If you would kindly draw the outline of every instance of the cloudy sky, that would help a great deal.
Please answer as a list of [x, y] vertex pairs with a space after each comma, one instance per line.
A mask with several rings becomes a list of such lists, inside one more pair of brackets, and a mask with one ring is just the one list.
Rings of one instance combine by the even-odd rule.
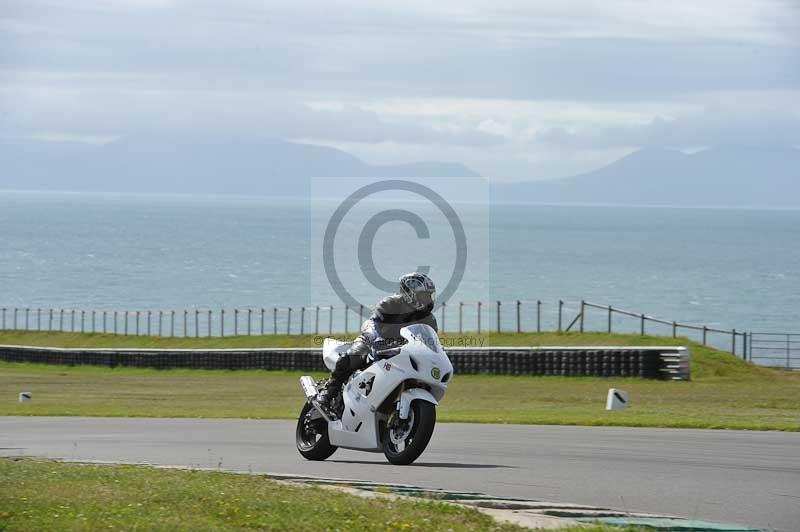
[[463, 162], [489, 178], [511, 180], [561, 177], [596, 168], [643, 146], [666, 146], [690, 150], [718, 144], [800, 145], [800, 0], [617, 1], [423, 1], [317, 2], [122, 0], [4, 0], [0, 5], [0, 137], [97, 142], [152, 131], [268, 136], [337, 146], [373, 163], [437, 160]]

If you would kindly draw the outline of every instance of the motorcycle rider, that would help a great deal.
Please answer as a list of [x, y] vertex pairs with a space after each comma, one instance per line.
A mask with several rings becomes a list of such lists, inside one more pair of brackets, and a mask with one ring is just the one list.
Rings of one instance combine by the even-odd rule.
[[437, 330], [436, 319], [432, 313], [435, 299], [435, 284], [425, 273], [415, 272], [401, 276], [399, 283], [399, 293], [388, 296], [380, 301], [372, 314], [362, 325], [361, 334], [356, 338], [346, 354], [340, 357], [326, 385], [318, 394], [316, 400], [321, 407], [329, 411], [333, 400], [339, 394], [344, 383], [354, 371], [367, 367], [371, 362], [371, 347], [377, 350], [384, 349], [396, 344], [402, 339], [400, 331], [403, 327], [420, 323], [428, 325]]

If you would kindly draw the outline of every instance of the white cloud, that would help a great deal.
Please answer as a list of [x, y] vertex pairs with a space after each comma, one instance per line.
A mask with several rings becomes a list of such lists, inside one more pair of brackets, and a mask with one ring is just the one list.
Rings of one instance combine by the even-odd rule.
[[545, 129], [535, 136], [535, 141], [577, 148], [604, 148], [630, 146], [652, 146], [686, 148], [721, 145], [772, 146], [800, 146], [800, 115], [791, 110], [770, 108], [741, 110], [737, 108], [710, 107], [701, 112], [666, 118], [658, 116], [643, 124], [604, 126], [591, 128], [579, 127], [572, 130], [560, 127]]
[[0, 89], [2, 99], [15, 101], [17, 105], [4, 111], [6, 137], [14, 128], [25, 132], [26, 136], [41, 136], [41, 132], [72, 132], [76, 136], [96, 135], [115, 136], [159, 130], [179, 131], [203, 131], [229, 135], [251, 135], [292, 139], [312, 139], [367, 143], [395, 142], [440, 145], [486, 146], [506, 142], [502, 136], [476, 127], [442, 127], [412, 120], [398, 121], [386, 120], [374, 111], [349, 105], [332, 108], [315, 108], [279, 96], [250, 93], [195, 91], [132, 91], [71, 89], [53, 90], [44, 85], [33, 89], [29, 87]]

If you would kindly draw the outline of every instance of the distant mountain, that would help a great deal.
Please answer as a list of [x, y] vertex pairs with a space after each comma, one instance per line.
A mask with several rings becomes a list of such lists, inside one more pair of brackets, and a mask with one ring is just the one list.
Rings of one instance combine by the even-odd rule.
[[341, 150], [317, 145], [295, 143], [276, 139], [222, 138], [211, 136], [189, 136], [148, 135], [123, 138], [104, 145], [92, 145], [83, 143], [24, 140], [0, 140], [0, 189], [52, 190], [153, 193], [246, 194], [307, 196], [311, 177], [475, 177], [476, 173], [463, 165], [455, 163], [427, 162], [397, 165], [371, 165]]
[[[389, 165], [371, 165], [344, 151], [329, 147], [271, 139], [152, 134], [122, 138], [104, 145], [28, 140], [0, 140], [0, 189], [155, 193], [248, 194], [283, 196], [309, 196], [310, 178], [365, 177], [385, 178], [446, 177], [478, 177], [474, 171], [458, 163], [429, 162]], [[492, 184], [491, 193], [494, 202], [720, 206], [800, 206], [800, 150], [789, 148], [763, 148], [724, 146], [689, 154], [665, 149], [642, 149], [595, 171], [565, 179]], [[439, 190], [449, 199], [458, 199], [460, 192], [458, 182], [451, 182]], [[337, 184], [334, 178], [322, 194], [336, 194]]]
[[678, 151], [659, 149], [642, 149], [595, 171], [569, 178], [530, 182], [498, 184], [493, 187], [493, 201], [502, 202], [621, 204], [651, 205], [734, 206], [800, 206], [800, 150], [789, 148], [762, 148], [725, 146], [709, 149], [688, 155]]

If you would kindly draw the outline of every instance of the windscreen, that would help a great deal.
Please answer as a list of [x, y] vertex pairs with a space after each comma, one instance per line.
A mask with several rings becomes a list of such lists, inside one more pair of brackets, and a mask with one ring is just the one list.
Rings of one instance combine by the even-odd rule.
[[414, 324], [404, 328], [402, 334], [410, 342], [421, 342], [433, 351], [438, 352], [442, 351], [438, 336], [432, 327], [424, 324]]

